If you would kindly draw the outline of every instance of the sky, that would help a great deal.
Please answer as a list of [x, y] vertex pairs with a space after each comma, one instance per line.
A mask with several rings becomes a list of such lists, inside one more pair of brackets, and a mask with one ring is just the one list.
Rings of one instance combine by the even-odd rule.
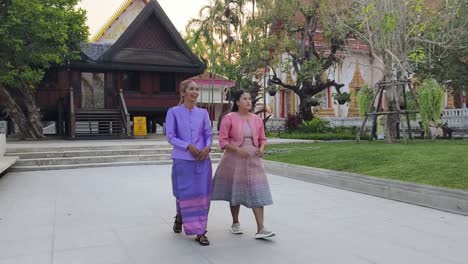
[[[165, 12], [179, 32], [185, 32], [185, 26], [191, 18], [197, 18], [199, 10], [204, 6], [209, 4], [209, 0], [157, 0]], [[87, 23], [90, 29], [90, 36], [93, 36], [125, 1], [126, 0], [81, 0], [79, 6], [87, 11], [88, 23]]]

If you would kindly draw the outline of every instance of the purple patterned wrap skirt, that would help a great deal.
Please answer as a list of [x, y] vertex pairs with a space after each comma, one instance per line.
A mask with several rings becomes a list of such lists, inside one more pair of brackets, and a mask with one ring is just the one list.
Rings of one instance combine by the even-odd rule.
[[173, 194], [176, 199], [177, 210], [181, 213], [184, 231], [188, 235], [204, 234], [206, 232], [208, 215], [210, 203], [212, 176], [212, 166], [210, 158], [208, 158], [202, 161], [190, 160], [173, 159], [172, 172], [172, 180]]

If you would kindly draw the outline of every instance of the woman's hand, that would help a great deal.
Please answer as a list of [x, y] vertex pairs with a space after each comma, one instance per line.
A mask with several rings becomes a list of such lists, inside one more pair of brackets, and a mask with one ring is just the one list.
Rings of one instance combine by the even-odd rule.
[[236, 147], [236, 150], [237, 154], [243, 158], [248, 158], [250, 157], [249, 153], [240, 147]]
[[256, 151], [256, 153], [259, 157], [263, 157], [264, 153], [264, 146], [259, 147]]
[[208, 156], [211, 150], [211, 148], [207, 146], [208, 147], [203, 148], [200, 152], [197, 158], [197, 160], [205, 160]]
[[200, 152], [194, 145], [190, 144], [189, 144], [187, 148], [190, 152], [194, 158], [198, 159], [198, 158], [200, 154]]

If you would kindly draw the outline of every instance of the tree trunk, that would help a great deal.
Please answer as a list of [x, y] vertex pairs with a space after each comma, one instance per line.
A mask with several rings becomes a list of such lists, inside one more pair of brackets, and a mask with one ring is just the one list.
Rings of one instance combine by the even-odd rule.
[[7, 114], [11, 119], [19, 128], [22, 133], [24, 138], [29, 137], [28, 129], [26, 129], [28, 125], [27, 120], [22, 110], [18, 104], [15, 101], [8, 90], [2, 85], [0, 85], [0, 97], [4, 103], [5, 110]]
[[299, 109], [301, 117], [304, 121], [309, 121], [313, 119], [313, 116], [310, 105], [306, 102], [306, 98], [303, 98], [303, 96], [299, 96], [300, 100]]
[[[399, 131], [399, 115], [397, 114], [388, 114], [386, 120], [386, 135], [387, 143], [394, 143], [398, 137]], [[390, 97], [387, 101], [388, 103], [387, 108], [388, 106], [388, 111], [397, 111], [396, 104], [396, 100], [395, 102], [394, 98]], [[388, 87], [391, 89], [393, 88]]]
[[456, 108], [463, 108], [463, 91], [459, 88], [457, 88], [453, 90], [454, 106]]
[[34, 139], [43, 138], [43, 130], [41, 121], [41, 117], [34, 98], [32, 92], [26, 89], [19, 89], [21, 96], [17, 98], [17, 102], [19, 98], [23, 104], [25, 110], [25, 114], [28, 118], [29, 128], [31, 131], [30, 133]]
[[43, 138], [42, 127], [40, 120], [40, 116], [36, 107], [34, 99], [30, 93], [26, 91], [22, 91], [21, 89], [16, 89], [12, 91], [8, 89], [4, 86], [0, 84], [0, 97], [5, 104], [5, 110], [10, 117], [13, 122], [17, 125], [22, 134], [23, 138], [30, 138], [34, 139]]
[[[397, 113], [393, 114], [388, 114], [386, 119], [386, 123], [385, 134], [387, 143], [393, 143], [399, 138], [400, 122], [400, 115]], [[392, 85], [386, 87], [386, 105], [387, 111], [392, 112], [397, 112], [399, 109], [400, 94], [402, 93], [402, 88], [398, 85]], [[390, 77], [385, 80], [395, 81], [398, 79], [395, 77]]]

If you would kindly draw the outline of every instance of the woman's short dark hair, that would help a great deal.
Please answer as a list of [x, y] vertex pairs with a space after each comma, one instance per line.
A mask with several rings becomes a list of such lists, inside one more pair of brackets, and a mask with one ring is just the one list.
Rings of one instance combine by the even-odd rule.
[[231, 98], [233, 102], [233, 106], [232, 107], [231, 112], [237, 112], [239, 110], [236, 102], [240, 100], [240, 98], [245, 91], [240, 89], [240, 90], [233, 91], [231, 95]]

